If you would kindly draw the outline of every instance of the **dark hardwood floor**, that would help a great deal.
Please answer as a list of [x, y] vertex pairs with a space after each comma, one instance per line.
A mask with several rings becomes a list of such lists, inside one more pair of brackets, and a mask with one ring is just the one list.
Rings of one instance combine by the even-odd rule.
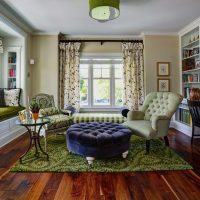
[[0, 200], [25, 199], [23, 200], [36, 199], [45, 200], [49, 199], [64, 200], [108, 200], [127, 200], [131, 199], [136, 200], [157, 200], [161, 199], [168, 200], [200, 200], [200, 139], [195, 139], [192, 147], [190, 144], [190, 138], [179, 132], [171, 128], [169, 135], [170, 148], [174, 149], [174, 150], [194, 167], [194, 170], [174, 171], [143, 172], [131, 173], [10, 173], [9, 169], [19, 158], [21, 154], [25, 151], [28, 144], [28, 139], [26, 135], [22, 136], [6, 146], [0, 149]]

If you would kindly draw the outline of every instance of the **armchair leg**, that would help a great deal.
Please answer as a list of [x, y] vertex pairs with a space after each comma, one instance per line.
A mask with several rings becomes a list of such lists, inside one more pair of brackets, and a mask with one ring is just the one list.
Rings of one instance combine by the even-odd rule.
[[150, 140], [146, 140], [146, 154], [150, 153], [149, 152], [150, 146]]
[[169, 146], [169, 141], [167, 136], [164, 136], [165, 145], [168, 146]]

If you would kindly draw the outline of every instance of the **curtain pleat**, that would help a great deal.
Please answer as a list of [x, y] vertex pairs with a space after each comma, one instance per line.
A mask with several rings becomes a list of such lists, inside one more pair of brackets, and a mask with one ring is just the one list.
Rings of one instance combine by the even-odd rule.
[[0, 54], [4, 53], [3, 52], [3, 42], [1, 37], [0, 39]]
[[69, 42], [70, 43], [60, 43], [59, 48], [59, 58], [60, 56], [59, 63], [59, 108], [63, 108], [67, 106], [71, 106], [75, 107], [78, 112], [80, 108], [80, 102], [79, 81], [79, 67], [80, 59], [79, 57], [80, 53], [80, 49], [81, 43], [77, 42], [73, 43]]
[[143, 104], [144, 98], [144, 75], [143, 54], [143, 45], [141, 42], [131, 43], [133, 42], [130, 42], [126, 43], [122, 43], [123, 61], [123, 72], [124, 78], [123, 103], [128, 109], [133, 110], [138, 110], [139, 106]]

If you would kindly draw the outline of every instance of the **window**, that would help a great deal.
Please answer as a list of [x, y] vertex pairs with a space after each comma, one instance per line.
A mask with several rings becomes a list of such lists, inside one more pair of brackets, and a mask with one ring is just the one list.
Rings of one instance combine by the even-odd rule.
[[81, 107], [96, 108], [109, 108], [107, 107], [113, 108], [117, 107], [122, 106], [123, 84], [123, 79], [122, 60], [118, 59], [116, 60], [102, 59], [90, 60], [82, 59], [80, 66], [80, 101]]

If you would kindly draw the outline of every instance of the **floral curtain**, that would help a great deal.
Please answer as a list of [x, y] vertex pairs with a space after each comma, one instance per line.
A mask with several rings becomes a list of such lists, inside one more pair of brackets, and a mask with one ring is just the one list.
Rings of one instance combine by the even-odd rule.
[[123, 102], [126, 107], [131, 110], [136, 110], [138, 109], [140, 105], [142, 105], [144, 98], [144, 76], [143, 55], [143, 43], [139, 42], [130, 42], [126, 43], [122, 43], [123, 61], [123, 65], [124, 83], [124, 87]]
[[79, 83], [79, 56], [80, 52], [79, 52], [81, 44], [82, 43], [76, 42], [74, 43], [70, 42], [66, 43], [62, 41], [59, 45], [59, 62], [60, 60], [59, 67], [59, 106], [60, 108], [64, 108], [66, 106], [71, 106], [75, 107], [77, 111], [79, 111], [80, 105]]
[[0, 54], [3, 53], [3, 42], [1, 37], [0, 40]]

